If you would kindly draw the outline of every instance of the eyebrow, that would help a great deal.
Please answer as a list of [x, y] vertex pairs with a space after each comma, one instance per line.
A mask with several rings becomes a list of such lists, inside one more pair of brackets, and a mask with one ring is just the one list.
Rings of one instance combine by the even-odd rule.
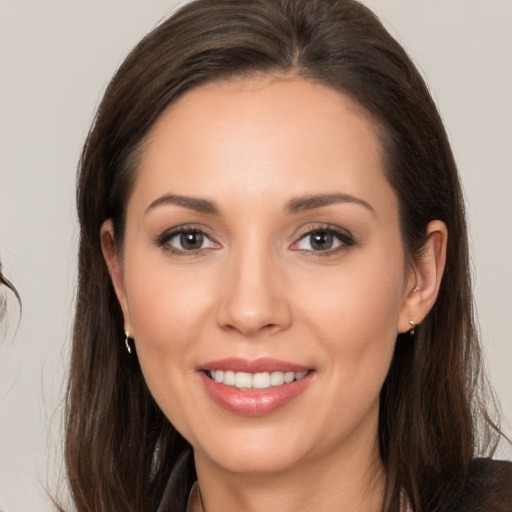
[[323, 207], [338, 203], [353, 203], [364, 207], [374, 214], [375, 214], [374, 208], [367, 202], [351, 195], [340, 193], [331, 193], [329, 194], [323, 194], [309, 195], [292, 199], [288, 203], [286, 207], [286, 212], [294, 214], [304, 211]]
[[[364, 207], [374, 214], [376, 214], [372, 206], [364, 200], [347, 194], [337, 193], [323, 194], [309, 195], [292, 199], [288, 203], [284, 211], [289, 214], [294, 214], [309, 210], [323, 207], [338, 203], [352, 203], [360, 205]], [[165, 194], [152, 202], [145, 211], [145, 214], [159, 206], [170, 204], [180, 206], [197, 212], [209, 214], [217, 216], [221, 215], [220, 209], [214, 201], [199, 198], [170, 194]]]
[[171, 204], [183, 207], [197, 212], [220, 216], [220, 209], [215, 202], [210, 200], [184, 196], [169, 194], [165, 194], [152, 202], [145, 211], [145, 214], [159, 206]]

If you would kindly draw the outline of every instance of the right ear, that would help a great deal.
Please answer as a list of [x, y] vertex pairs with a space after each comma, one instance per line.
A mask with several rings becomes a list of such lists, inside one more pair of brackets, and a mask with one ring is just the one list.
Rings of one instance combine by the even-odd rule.
[[100, 236], [102, 251], [116, 295], [122, 310], [124, 318], [124, 326], [125, 332], [132, 333], [131, 323], [126, 293], [124, 284], [122, 264], [117, 246], [115, 242], [114, 228], [112, 220], [108, 218], [102, 225], [100, 231]]

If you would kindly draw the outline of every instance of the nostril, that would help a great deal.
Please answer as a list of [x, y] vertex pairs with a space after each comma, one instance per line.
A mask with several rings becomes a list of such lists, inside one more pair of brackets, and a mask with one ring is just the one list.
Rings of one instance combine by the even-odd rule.
[[277, 331], [282, 329], [279, 325], [275, 324], [267, 324], [260, 329], [263, 330], [272, 332]]
[[277, 324], [273, 323], [269, 323], [258, 327], [250, 327], [246, 325], [235, 324], [237, 325], [229, 324], [220, 325], [222, 329], [227, 332], [236, 331], [248, 336], [265, 333], [270, 334], [283, 330], [283, 327]]

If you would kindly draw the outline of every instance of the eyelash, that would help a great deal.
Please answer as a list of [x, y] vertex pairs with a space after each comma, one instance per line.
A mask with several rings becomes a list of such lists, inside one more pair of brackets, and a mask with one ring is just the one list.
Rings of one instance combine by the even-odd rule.
[[[291, 248], [296, 251], [306, 253], [314, 257], [327, 257], [344, 251], [355, 245], [355, 240], [352, 234], [348, 231], [344, 229], [329, 225], [310, 227], [307, 231], [303, 233], [297, 241], [292, 244]], [[319, 233], [325, 233], [332, 236], [337, 239], [339, 245], [330, 249], [316, 251], [309, 249], [292, 248], [296, 246], [302, 241], [313, 235]]]
[[[155, 244], [171, 254], [181, 256], [193, 256], [199, 254], [207, 249], [220, 247], [220, 245], [213, 240], [205, 231], [203, 228], [188, 225], [174, 228], [167, 230], [157, 237]], [[180, 249], [172, 246], [168, 243], [174, 238], [185, 234], [196, 234], [202, 236], [205, 240], [209, 240], [211, 244], [217, 247], [202, 248], [191, 250]]]
[[[344, 229], [328, 225], [324, 226], [319, 226], [311, 227], [305, 232], [290, 246], [291, 250], [308, 254], [317, 257], [329, 256], [346, 250], [356, 244], [351, 233]], [[206, 250], [220, 248], [220, 245], [216, 242], [207, 234], [203, 228], [192, 226], [180, 226], [166, 231], [158, 236], [155, 242], [157, 246], [162, 248], [171, 254], [181, 256], [192, 256], [200, 254]], [[168, 244], [173, 238], [187, 234], [196, 234], [201, 236], [208, 240], [213, 247], [201, 248], [190, 250], [176, 248]], [[324, 250], [303, 249], [296, 247], [301, 242], [314, 235], [320, 233], [324, 233], [334, 237], [340, 243], [336, 247]]]

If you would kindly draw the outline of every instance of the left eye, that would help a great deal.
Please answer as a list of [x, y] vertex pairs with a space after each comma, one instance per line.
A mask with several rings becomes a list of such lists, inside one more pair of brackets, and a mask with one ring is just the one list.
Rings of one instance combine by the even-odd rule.
[[343, 240], [341, 235], [332, 230], [324, 229], [320, 229], [318, 230], [312, 231], [303, 236], [295, 245], [295, 250], [320, 251], [327, 251], [338, 248], [344, 244], [347, 244], [347, 241]]
[[198, 250], [216, 246], [214, 242], [210, 238], [200, 231], [196, 230], [187, 230], [175, 234], [167, 240], [166, 245], [170, 246], [174, 249], [185, 251], [196, 251]]

